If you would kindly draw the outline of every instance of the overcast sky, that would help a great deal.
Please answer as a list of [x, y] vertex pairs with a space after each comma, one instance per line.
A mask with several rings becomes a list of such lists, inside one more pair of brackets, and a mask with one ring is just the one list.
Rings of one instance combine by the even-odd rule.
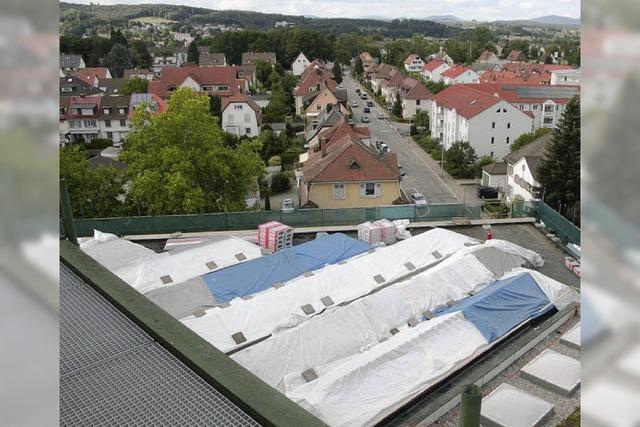
[[183, 0], [71, 0], [70, 2], [87, 4], [91, 1], [103, 4], [129, 4], [152, 3], [182, 4], [203, 7], [218, 10], [229, 9], [293, 15], [310, 15], [324, 17], [337, 17], [358, 18], [374, 16], [392, 18], [399, 17], [418, 18], [434, 15], [452, 14], [463, 19], [496, 20], [526, 19], [549, 15], [557, 15], [578, 18], [580, 14], [580, 0], [389, 0], [385, 1], [379, 0], [193, 0], [189, 1]]

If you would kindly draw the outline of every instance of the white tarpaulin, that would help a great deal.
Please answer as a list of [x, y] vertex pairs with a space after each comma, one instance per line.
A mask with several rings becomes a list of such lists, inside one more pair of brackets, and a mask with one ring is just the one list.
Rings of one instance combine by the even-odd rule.
[[[246, 300], [238, 298], [232, 300], [229, 307], [209, 308], [202, 317], [190, 316], [180, 320], [188, 327], [222, 351], [232, 350], [245, 342], [236, 343], [231, 336], [241, 332], [248, 343], [264, 337], [278, 330], [292, 327], [331, 306], [350, 301], [365, 295], [389, 282], [408, 276], [416, 269], [425, 268], [438, 262], [468, 245], [478, 245], [478, 240], [444, 229], [433, 229], [388, 247], [378, 248], [374, 252], [355, 257], [336, 265], [330, 265], [307, 276], [301, 276], [287, 282], [283, 286], [266, 290]], [[327, 302], [326, 296], [331, 299], [328, 305], [322, 301]]]
[[[477, 321], [472, 321], [465, 315], [466, 311], [457, 311], [453, 311], [403, 330], [388, 339], [360, 353], [314, 368], [317, 377], [309, 382], [302, 381], [289, 387], [286, 392], [287, 396], [333, 427], [373, 425], [431, 386], [437, 383], [491, 347], [496, 341], [490, 343]], [[511, 307], [516, 311], [520, 310], [519, 301], [529, 304], [529, 294], [512, 294], [517, 286], [538, 286], [546, 297], [533, 303], [540, 305], [549, 301], [560, 300], [560, 305], [579, 300], [576, 291], [534, 271], [522, 269], [519, 273], [518, 285], [507, 280], [493, 288], [486, 288], [482, 298], [495, 292], [515, 304]], [[509, 328], [501, 338], [528, 319], [516, 316], [510, 319]], [[495, 321], [484, 306], [485, 318], [481, 321], [489, 324]], [[502, 313], [506, 308], [501, 305], [495, 307], [496, 313]], [[509, 273], [507, 277], [514, 277], [517, 273]], [[513, 290], [505, 292], [508, 286]]]
[[94, 238], [83, 241], [80, 246], [82, 250], [134, 288], [143, 294], [158, 288], [177, 284], [209, 272], [261, 256], [262, 252], [260, 247], [244, 240], [227, 236], [213, 239], [205, 242], [169, 252], [157, 253], [142, 246], [120, 238], [112, 234], [96, 231]]
[[333, 308], [321, 316], [313, 318], [297, 327], [284, 330], [263, 341], [234, 354], [232, 358], [271, 385], [282, 391], [289, 389], [297, 382], [304, 382], [301, 373], [309, 368], [314, 368], [363, 351], [391, 336], [391, 329], [406, 327], [409, 320], [420, 317], [426, 311], [432, 311], [450, 301], [459, 301], [482, 286], [498, 278], [475, 257], [474, 253], [484, 252], [488, 249], [496, 249], [491, 255], [495, 258], [503, 258], [507, 255], [517, 255], [517, 261], [511, 268], [529, 264], [539, 267], [543, 263], [538, 254], [506, 241], [490, 240], [483, 244], [464, 248], [434, 267], [342, 307]]

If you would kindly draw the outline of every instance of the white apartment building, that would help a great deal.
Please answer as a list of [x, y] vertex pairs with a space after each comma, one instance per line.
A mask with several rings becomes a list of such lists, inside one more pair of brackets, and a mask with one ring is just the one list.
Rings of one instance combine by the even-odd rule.
[[253, 137], [259, 135], [259, 128], [261, 121], [260, 109], [254, 101], [243, 94], [239, 93], [232, 96], [223, 98], [222, 107], [222, 129], [237, 136], [246, 136]]
[[409, 72], [417, 72], [417, 73], [421, 72], [425, 64], [423, 60], [416, 54], [411, 54], [405, 59], [404, 64], [405, 70]]
[[432, 138], [436, 138], [442, 141], [446, 150], [454, 143], [460, 141], [468, 141], [479, 157], [487, 155], [497, 159], [509, 153], [512, 142], [522, 134], [533, 130], [533, 118], [503, 99], [474, 89], [470, 86], [462, 85], [456, 85], [448, 88], [434, 96], [431, 103], [430, 124]]

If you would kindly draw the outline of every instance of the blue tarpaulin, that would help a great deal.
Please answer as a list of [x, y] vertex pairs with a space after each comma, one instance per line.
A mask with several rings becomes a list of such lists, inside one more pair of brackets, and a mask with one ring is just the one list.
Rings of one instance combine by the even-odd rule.
[[440, 315], [455, 312], [462, 311], [466, 318], [473, 323], [476, 327], [490, 343], [500, 338], [525, 320], [535, 318], [554, 308], [547, 297], [529, 273], [524, 273], [510, 278], [494, 282], [475, 295], [466, 299], [451, 307], [436, 310], [436, 315]]
[[235, 298], [254, 294], [267, 289], [276, 283], [288, 281], [306, 272], [316, 270], [328, 264], [334, 264], [372, 249], [371, 245], [340, 233], [320, 237], [306, 243], [282, 250], [273, 254], [238, 264], [204, 275], [203, 280], [210, 290], [218, 303], [227, 302]]

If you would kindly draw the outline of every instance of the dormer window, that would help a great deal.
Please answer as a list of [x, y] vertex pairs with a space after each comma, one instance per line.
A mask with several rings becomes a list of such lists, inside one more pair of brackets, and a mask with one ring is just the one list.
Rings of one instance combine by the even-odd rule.
[[119, 108], [118, 112], [120, 113], [118, 114], [126, 114], [126, 108]]
[[349, 166], [349, 169], [356, 170], [358, 170], [362, 168], [356, 160], [352, 160]]
[[104, 108], [103, 111], [104, 114], [111, 114], [111, 108]]

